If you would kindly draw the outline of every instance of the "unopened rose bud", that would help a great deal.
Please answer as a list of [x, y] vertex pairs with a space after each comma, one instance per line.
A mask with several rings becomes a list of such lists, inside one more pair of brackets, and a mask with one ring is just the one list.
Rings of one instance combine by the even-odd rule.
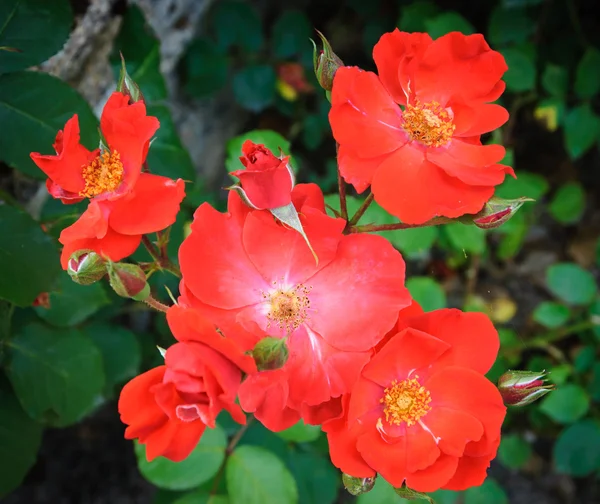
[[364, 478], [356, 477], [343, 473], [342, 476], [342, 481], [344, 486], [349, 493], [356, 496], [361, 494], [366, 493], [372, 490], [375, 484], [376, 476]]
[[146, 280], [146, 275], [140, 267], [134, 264], [109, 262], [108, 265], [109, 282], [115, 293], [122, 297], [131, 298], [138, 301], [142, 301], [148, 298], [150, 294], [150, 288]]
[[91, 250], [83, 249], [85, 250], [79, 250], [73, 253], [68, 261], [67, 268], [68, 273], [74, 282], [83, 285], [89, 285], [94, 283], [101, 279], [107, 272], [106, 261], [98, 254]]
[[318, 35], [321, 39], [323, 46], [322, 50], [318, 50], [316, 45], [313, 40], [313, 63], [315, 74], [319, 83], [323, 89], [329, 92], [332, 90], [334, 76], [337, 71], [337, 69], [344, 65], [342, 61], [333, 51], [329, 42], [323, 34], [317, 30]]
[[256, 363], [257, 368], [259, 371], [280, 369], [287, 361], [289, 356], [289, 352], [286, 344], [285, 339], [268, 336], [258, 342], [252, 351], [252, 356]]
[[117, 85], [117, 91], [129, 97], [132, 104], [133, 103], [139, 101], [144, 101], [144, 97], [138, 85], [131, 77], [128, 73], [126, 69], [125, 61], [123, 56], [121, 53], [121, 60], [122, 64]]
[[539, 399], [554, 389], [554, 385], [546, 383], [547, 372], [518, 371], [512, 370], [503, 374], [498, 381], [498, 388], [506, 405], [509, 406], [525, 406]]
[[504, 199], [496, 197], [492, 197], [485, 205], [481, 211], [472, 217], [473, 223], [478, 227], [484, 229], [490, 229], [499, 227], [511, 218], [525, 202], [534, 201], [533, 199], [524, 197], [516, 199]]

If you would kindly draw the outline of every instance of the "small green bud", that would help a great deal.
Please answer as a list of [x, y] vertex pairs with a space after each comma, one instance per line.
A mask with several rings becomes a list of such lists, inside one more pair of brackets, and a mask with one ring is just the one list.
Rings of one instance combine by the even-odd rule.
[[109, 276], [109, 282], [115, 293], [122, 297], [131, 298], [138, 301], [142, 301], [148, 298], [150, 294], [150, 288], [146, 280], [146, 275], [140, 267], [134, 264], [109, 262], [107, 267]]
[[504, 199], [496, 197], [492, 197], [484, 206], [482, 210], [472, 217], [472, 222], [478, 227], [484, 229], [490, 229], [499, 227], [511, 218], [525, 202], [534, 200], [524, 197], [516, 199]]
[[140, 101], [144, 102], [144, 97], [138, 85], [131, 77], [128, 73], [126, 68], [125, 59], [121, 53], [121, 69], [117, 85], [117, 91], [120, 92], [129, 97], [132, 103]]
[[364, 478], [355, 477], [345, 473], [342, 473], [342, 479], [343, 485], [350, 494], [356, 496], [371, 491], [374, 487], [377, 476]]
[[289, 356], [289, 352], [284, 338], [279, 338], [268, 336], [258, 342], [252, 351], [252, 355], [259, 371], [268, 370], [273, 370], [281, 368], [287, 361]]
[[405, 499], [410, 501], [415, 500], [426, 500], [431, 504], [435, 504], [433, 499], [425, 493], [416, 491], [409, 488], [405, 485], [394, 489], [396, 494]]
[[69, 259], [67, 266], [68, 273], [74, 282], [83, 285], [89, 285], [94, 283], [101, 279], [107, 272], [106, 261], [98, 254], [92, 250], [82, 249], [73, 253]]
[[509, 370], [500, 377], [498, 381], [498, 388], [506, 406], [524, 406], [532, 403], [547, 394], [554, 389], [554, 385], [546, 383], [545, 379], [548, 373], [544, 371], [540, 372]]
[[323, 46], [322, 50], [318, 51], [316, 44], [311, 40], [313, 44], [313, 60], [314, 72], [321, 87], [329, 93], [332, 89], [334, 76], [338, 68], [344, 65], [342, 61], [334, 52], [329, 42], [322, 33], [317, 30], [318, 34], [321, 39]]

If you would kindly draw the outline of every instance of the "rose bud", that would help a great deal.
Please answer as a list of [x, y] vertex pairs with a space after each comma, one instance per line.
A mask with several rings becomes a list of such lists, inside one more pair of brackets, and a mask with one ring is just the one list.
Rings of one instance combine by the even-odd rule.
[[490, 229], [499, 227], [511, 218], [524, 203], [530, 201], [534, 201], [533, 199], [524, 197], [516, 199], [504, 199], [496, 197], [492, 197], [484, 206], [482, 210], [472, 217], [472, 222], [478, 227], [484, 229]]
[[117, 91], [122, 93], [130, 98], [130, 102], [133, 103], [140, 101], [144, 102], [144, 97], [138, 85], [131, 77], [128, 73], [126, 68], [125, 59], [121, 53], [121, 69], [118, 80], [117, 85]]
[[131, 298], [138, 301], [142, 301], [148, 298], [150, 294], [150, 288], [146, 280], [146, 275], [140, 267], [134, 264], [109, 262], [108, 266], [109, 282], [115, 293], [122, 297]]
[[242, 198], [247, 204], [255, 209], [270, 209], [282, 207], [291, 203], [291, 192], [294, 185], [294, 176], [289, 163], [289, 156], [279, 158], [263, 145], [247, 140], [242, 147], [243, 156], [239, 157], [245, 169], [234, 171], [230, 173], [239, 179], [241, 185], [235, 185], [230, 188], [237, 190]]
[[92, 250], [82, 249], [73, 253], [69, 259], [67, 266], [67, 270], [73, 281], [82, 285], [89, 285], [94, 283], [101, 279], [107, 272], [106, 261], [98, 254]]
[[362, 478], [349, 475], [350, 474], [342, 473], [342, 481], [345, 488], [350, 494], [356, 496], [361, 494], [366, 493], [372, 490], [375, 484], [376, 476], [372, 477], [366, 477]]
[[252, 356], [256, 363], [257, 368], [259, 371], [268, 370], [274, 370], [283, 367], [287, 361], [289, 356], [289, 352], [284, 338], [279, 338], [268, 336], [259, 341], [255, 346], [252, 352]]
[[323, 49], [319, 52], [313, 40], [313, 63], [315, 74], [319, 83], [323, 89], [330, 93], [332, 89], [334, 76], [338, 68], [344, 65], [342, 61], [333, 51], [329, 42], [322, 33], [317, 30], [317, 32], [323, 44]]
[[509, 370], [500, 377], [498, 381], [498, 388], [506, 406], [524, 406], [533, 402], [542, 397], [554, 389], [554, 385], [550, 384], [546, 384], [545, 378], [548, 374], [544, 371], [540, 372]]

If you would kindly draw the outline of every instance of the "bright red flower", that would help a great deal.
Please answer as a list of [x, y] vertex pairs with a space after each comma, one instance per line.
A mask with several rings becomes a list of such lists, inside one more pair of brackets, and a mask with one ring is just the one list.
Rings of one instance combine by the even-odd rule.
[[179, 255], [183, 277], [181, 302], [189, 303], [208, 314], [223, 329], [233, 326], [245, 332], [235, 332], [245, 349], [250, 350], [264, 336], [288, 337], [289, 358], [281, 369], [262, 372], [247, 378], [240, 390], [240, 402], [246, 411], [255, 411], [258, 418], [271, 429], [280, 430], [293, 424], [300, 416], [311, 417], [310, 409], [348, 392], [370, 355], [370, 350], [396, 322], [398, 310], [410, 302], [404, 283], [404, 263], [399, 253], [382, 237], [371, 235], [341, 235], [346, 222], [325, 215], [323, 194], [315, 184], [301, 184], [294, 188], [292, 199], [309, 240], [319, 259], [318, 264], [300, 233], [274, 220], [270, 212], [249, 210], [235, 193], [229, 193], [229, 213], [221, 214], [205, 203], [196, 211], [190, 233], [180, 248]]
[[332, 106], [329, 116], [334, 136], [339, 144], [338, 160], [342, 176], [361, 193], [370, 185], [376, 201], [383, 207], [406, 223], [420, 224], [436, 216], [456, 217], [469, 213], [477, 213], [493, 194], [495, 186], [502, 182], [506, 173], [514, 175], [512, 168], [498, 164], [506, 152], [501, 145], [481, 146], [480, 135], [498, 128], [508, 119], [508, 112], [499, 105], [487, 103], [498, 99], [506, 86], [500, 79], [507, 68], [502, 54], [491, 50], [481, 35], [464, 35], [455, 31], [432, 41], [429, 35], [420, 33], [408, 34], [397, 30], [383, 35], [374, 48], [373, 55], [380, 76], [352, 67], [342, 67], [336, 72], [332, 93]]
[[256, 144], [247, 139], [242, 146], [243, 156], [239, 158], [245, 168], [229, 173], [239, 179], [245, 197], [252, 206], [257, 209], [270, 209], [288, 205], [291, 201], [291, 194], [294, 183], [294, 176], [289, 165], [289, 156], [278, 158], [262, 144]]
[[500, 439], [500, 429], [506, 410], [498, 390], [484, 375], [494, 363], [499, 347], [498, 335], [489, 319], [481, 313], [464, 313], [454, 309], [445, 309], [413, 316], [417, 311], [403, 314], [411, 318], [399, 320], [399, 332], [388, 340], [365, 367], [351, 393], [343, 398], [344, 415], [325, 424], [322, 428], [327, 432], [332, 462], [344, 472], [357, 477], [371, 477], [378, 473], [395, 487], [405, 484], [416, 491], [429, 492], [439, 489], [460, 490], [483, 483], [490, 462], [495, 456]]
[[115, 91], [107, 101], [101, 117], [100, 127], [109, 150], [101, 153], [99, 148], [91, 152], [81, 144], [78, 118], [75, 114], [57, 135], [54, 147], [57, 155], [43, 155], [31, 152], [31, 158], [48, 177], [47, 187], [50, 194], [66, 203], [75, 203], [90, 197], [89, 206], [77, 222], [62, 231], [59, 240], [64, 246], [61, 258], [62, 265], [66, 270], [68, 260], [73, 252], [80, 249], [90, 249], [114, 261], [119, 260], [133, 253], [139, 245], [143, 234], [159, 231], [174, 223], [184, 192], [184, 183], [181, 179], [174, 181], [165, 177], [141, 172], [150, 140], [160, 125], [157, 119], [146, 115], [146, 109], [142, 100], [129, 105], [129, 97]]
[[194, 310], [174, 306], [167, 312], [167, 319], [172, 332], [179, 342], [168, 348], [165, 357], [165, 364], [138, 376], [125, 385], [121, 393], [118, 408], [123, 422], [128, 425], [124, 435], [128, 439], [138, 438], [140, 443], [145, 444], [148, 461], [162, 455], [174, 461], [184, 460], [197, 444], [207, 426], [214, 429], [216, 416], [225, 408], [238, 423], [245, 424], [245, 415], [235, 401], [243, 373], [252, 373], [256, 371], [253, 359], [244, 353], [234, 341], [217, 333], [214, 326]]

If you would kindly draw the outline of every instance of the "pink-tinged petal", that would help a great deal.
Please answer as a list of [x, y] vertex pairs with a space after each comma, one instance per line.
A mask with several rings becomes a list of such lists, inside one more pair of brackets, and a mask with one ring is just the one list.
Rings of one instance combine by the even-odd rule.
[[109, 98], [103, 110], [100, 122], [101, 131], [110, 149], [119, 152], [124, 169], [124, 181], [127, 187], [133, 187], [140, 173], [148, 147], [149, 142], [159, 127], [159, 121], [154, 117], [146, 115], [146, 106], [142, 100], [129, 105], [129, 97], [119, 92], [114, 92]]
[[182, 201], [185, 195], [185, 185], [183, 180], [179, 179], [175, 181], [166, 177], [146, 173], [142, 173], [131, 191], [125, 196], [115, 201], [110, 216], [110, 226], [118, 232], [125, 234], [145, 234], [163, 230], [174, 223]]
[[452, 105], [452, 110], [454, 114], [453, 123], [455, 126], [454, 137], [466, 136], [467, 137], [480, 135], [494, 130], [505, 124], [509, 117], [508, 111], [500, 105], [494, 104], [482, 104], [470, 105], [456, 103]]
[[421, 423], [430, 434], [432, 439], [436, 440], [440, 450], [448, 455], [459, 457], [463, 455], [465, 447], [470, 441], [478, 441], [482, 437], [484, 430], [483, 426], [479, 420], [470, 414], [459, 410], [439, 406], [430, 410], [425, 416], [421, 418]]
[[31, 153], [30, 156], [33, 161], [55, 184], [67, 192], [77, 194], [85, 188], [85, 182], [83, 178], [83, 168], [89, 164], [96, 156], [98, 151], [91, 152], [87, 148], [80, 144], [80, 131], [77, 114], [65, 123], [64, 131], [59, 131], [53, 146], [57, 155], [42, 155], [38, 153]]
[[288, 342], [290, 356], [285, 368], [289, 375], [289, 405], [300, 411], [301, 404], [317, 405], [330, 399], [349, 392], [358, 379], [361, 370], [368, 361], [370, 356], [370, 352], [357, 352], [341, 351], [331, 346], [321, 337], [309, 329], [301, 328], [292, 333]]
[[406, 33], [397, 29], [392, 32], [383, 35], [373, 49], [373, 58], [377, 67], [380, 80], [397, 104], [406, 105], [407, 96], [411, 90], [410, 82], [414, 80], [414, 61], [418, 62], [419, 57], [433, 41], [427, 33]]
[[73, 204], [77, 203], [81, 201], [86, 198], [80, 196], [79, 193], [73, 193], [65, 190], [51, 179], [49, 177], [46, 181], [46, 186], [49, 193], [52, 197], [56, 199], [60, 199], [63, 204]]
[[[426, 370], [450, 348], [449, 344], [427, 333], [408, 327], [396, 335], [374, 356], [362, 372], [362, 376], [384, 387], [388, 387], [394, 379], [400, 381], [415, 377], [411, 373], [422, 369]], [[422, 373], [419, 378], [427, 376]]]
[[374, 73], [362, 71], [355, 67], [341, 67], [335, 74], [332, 95], [332, 106], [329, 117], [334, 137], [340, 145], [348, 145], [365, 157], [374, 157], [394, 151], [406, 143], [408, 137], [402, 128], [402, 117], [400, 108], [393, 100]]
[[423, 470], [408, 474], [405, 481], [407, 486], [415, 491], [424, 492], [432, 492], [437, 490], [446, 484], [454, 474], [457, 469], [459, 458], [442, 454], [434, 464]]
[[240, 224], [231, 214], [221, 214], [205, 202], [196, 210], [192, 227], [192, 232], [183, 242], [179, 251], [179, 260], [183, 276], [187, 287], [200, 301], [217, 308], [232, 309], [254, 304], [262, 300], [262, 293], [270, 287], [257, 270], [244, 251], [242, 243], [242, 229]]
[[477, 213], [495, 192], [493, 187], [474, 186], [466, 185], [458, 179], [447, 175], [441, 168], [426, 160], [422, 150], [408, 146], [398, 150], [383, 161], [373, 178], [372, 189], [375, 199], [382, 207], [406, 224], [421, 224], [437, 216], [458, 217], [468, 213]]
[[318, 264], [304, 239], [296, 230], [283, 225], [277, 221], [267, 212], [253, 212], [247, 217], [243, 231], [243, 244], [248, 257], [255, 267], [272, 289], [275, 284], [279, 288], [292, 288], [308, 279], [319, 269], [327, 265], [334, 257], [345, 226], [345, 220], [332, 218], [314, 208], [306, 207], [301, 218], [303, 228], [318, 259]]
[[393, 248], [389, 242], [380, 236], [368, 235], [348, 235], [341, 240], [335, 260], [306, 282], [313, 288], [309, 296], [312, 310], [307, 325], [315, 332], [322, 335], [327, 342], [338, 349], [350, 351], [360, 351], [367, 350], [374, 346], [396, 322], [399, 310], [411, 303], [410, 296], [404, 285], [405, 264], [399, 252]]
[[387, 156], [387, 154], [378, 157], [364, 159], [355, 155], [352, 148], [345, 146], [340, 146], [338, 152], [338, 163], [340, 172], [346, 181], [354, 186], [359, 194], [363, 192], [371, 184], [374, 174], [381, 163]]
[[481, 374], [487, 373], [496, 360], [500, 344], [497, 330], [487, 316], [481, 313], [471, 312], [466, 313], [456, 309], [439, 309], [411, 319], [410, 324], [413, 328], [432, 335], [448, 344], [450, 349], [435, 362], [434, 371], [449, 366], [459, 366], [469, 368]]

